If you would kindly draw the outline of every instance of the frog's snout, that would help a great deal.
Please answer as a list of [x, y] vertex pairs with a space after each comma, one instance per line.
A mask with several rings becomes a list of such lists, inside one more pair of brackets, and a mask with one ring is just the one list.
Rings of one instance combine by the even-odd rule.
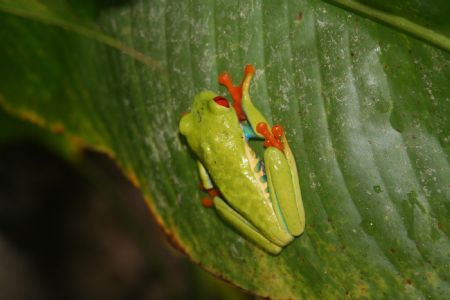
[[191, 114], [187, 112], [185, 113], [183, 113], [179, 123], [179, 129], [182, 135], [186, 136], [187, 135], [191, 132], [192, 128], [192, 125]]

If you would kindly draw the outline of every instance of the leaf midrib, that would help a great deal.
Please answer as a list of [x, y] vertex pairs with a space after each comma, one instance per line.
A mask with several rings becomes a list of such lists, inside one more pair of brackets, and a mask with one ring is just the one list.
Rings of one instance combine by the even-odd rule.
[[450, 51], [450, 38], [444, 35], [420, 25], [405, 18], [379, 10], [352, 0], [325, 0], [325, 1], [363, 15], [367, 17], [388, 25], [394, 28], [409, 34], [420, 39], [440, 48], [447, 51]]

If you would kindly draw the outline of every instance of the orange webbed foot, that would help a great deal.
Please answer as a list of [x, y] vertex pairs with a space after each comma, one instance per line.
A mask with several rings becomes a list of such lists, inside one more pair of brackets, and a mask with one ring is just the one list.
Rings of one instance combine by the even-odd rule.
[[262, 122], [257, 124], [256, 128], [257, 132], [264, 136], [265, 139], [264, 144], [265, 147], [274, 147], [278, 149], [283, 152], [284, 148], [284, 146], [281, 140], [282, 136], [284, 135], [284, 131], [282, 126], [280, 125], [274, 125], [270, 131], [269, 128], [267, 124]]
[[220, 195], [220, 191], [219, 190], [215, 188], [210, 188], [212, 189], [207, 189], [206, 192], [208, 193], [209, 197], [205, 197], [201, 200], [201, 204], [205, 207], [208, 208], [212, 208], [214, 205], [213, 198]]

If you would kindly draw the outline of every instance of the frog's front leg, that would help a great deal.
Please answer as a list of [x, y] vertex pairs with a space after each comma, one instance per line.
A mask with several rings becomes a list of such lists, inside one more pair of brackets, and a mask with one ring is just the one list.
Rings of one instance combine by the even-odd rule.
[[284, 134], [281, 129], [279, 140], [283, 146], [282, 150], [272, 145], [267, 148], [264, 153], [264, 157], [265, 167], [272, 203], [279, 221], [285, 224], [290, 234], [297, 236], [304, 232], [305, 224], [305, 216], [295, 161]]
[[200, 178], [202, 186], [205, 190], [211, 189], [214, 187], [211, 179], [208, 173], [208, 172], [202, 163], [198, 160], [197, 161], [197, 165]]
[[215, 196], [213, 200], [214, 202], [214, 206], [221, 217], [232, 226], [241, 234], [261, 248], [270, 253], [274, 255], [279, 254], [282, 248], [273, 243], [266, 238], [253, 226], [247, 221], [237, 212], [233, 209], [223, 200], [219, 196]]
[[209, 208], [214, 206], [212, 198], [213, 198], [221, 193], [214, 187], [214, 186], [209, 174], [207, 170], [202, 163], [198, 160], [197, 161], [198, 170], [199, 174], [202, 188], [208, 193], [210, 197], [206, 197], [202, 199], [202, 205], [205, 207]]

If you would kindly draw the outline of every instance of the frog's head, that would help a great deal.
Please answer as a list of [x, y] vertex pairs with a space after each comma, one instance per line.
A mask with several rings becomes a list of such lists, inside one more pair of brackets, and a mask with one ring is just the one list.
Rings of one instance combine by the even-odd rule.
[[234, 109], [225, 98], [210, 91], [204, 91], [195, 96], [191, 112], [184, 114], [180, 121], [179, 126], [181, 134], [187, 138], [191, 148], [196, 148], [201, 141], [201, 137], [206, 135], [204, 134], [208, 132], [212, 133], [216, 131], [224, 130], [224, 128], [240, 128], [238, 119]]

